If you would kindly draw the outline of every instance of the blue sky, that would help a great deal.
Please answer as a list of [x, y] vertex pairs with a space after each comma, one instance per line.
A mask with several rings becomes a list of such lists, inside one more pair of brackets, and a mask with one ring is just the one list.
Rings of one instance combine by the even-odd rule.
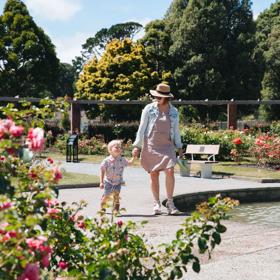
[[[36, 23], [49, 35], [56, 48], [57, 53], [62, 62], [70, 62], [75, 56], [80, 54], [81, 46], [87, 38], [92, 36], [99, 30], [105, 27], [109, 27], [114, 24], [129, 21], [135, 21], [144, 25], [154, 19], [162, 18], [173, 0], [23, 0], [27, 6]], [[258, 14], [277, 0], [253, 0], [253, 7], [254, 17], [256, 18]], [[0, 11], [2, 12], [6, 0], [0, 0]]]

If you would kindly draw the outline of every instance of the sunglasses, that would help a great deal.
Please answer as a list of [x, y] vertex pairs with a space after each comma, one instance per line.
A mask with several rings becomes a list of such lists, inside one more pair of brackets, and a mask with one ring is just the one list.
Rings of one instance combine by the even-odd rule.
[[154, 97], [158, 100], [164, 99], [169, 97]]

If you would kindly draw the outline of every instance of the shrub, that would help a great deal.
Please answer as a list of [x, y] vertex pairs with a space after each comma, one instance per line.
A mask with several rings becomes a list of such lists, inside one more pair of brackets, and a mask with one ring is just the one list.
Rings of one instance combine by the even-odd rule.
[[250, 150], [255, 156], [257, 160], [259, 165], [264, 166], [272, 167], [272, 168], [276, 169], [280, 167], [280, 138], [275, 135], [264, 134], [260, 134], [256, 139], [254, 144], [251, 148]]
[[247, 155], [247, 152], [253, 140], [253, 136], [246, 131], [230, 130], [216, 130], [212, 131], [207, 128], [203, 127], [196, 126], [194, 127], [184, 127], [181, 132], [182, 140], [185, 147], [188, 144], [220, 144], [220, 149], [219, 154], [216, 158], [219, 160], [228, 160], [232, 159], [232, 150], [236, 149], [236, 144], [232, 143], [234, 139], [239, 138], [242, 140], [242, 151], [240, 150], [241, 155], [238, 155], [243, 157]]

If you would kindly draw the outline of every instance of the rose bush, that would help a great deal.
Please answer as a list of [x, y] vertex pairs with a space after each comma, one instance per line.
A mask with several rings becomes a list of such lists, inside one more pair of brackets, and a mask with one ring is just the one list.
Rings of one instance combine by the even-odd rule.
[[0, 121], [0, 267], [0, 279], [15, 280], [58, 279], [62, 277], [70, 279], [181, 279], [188, 265], [192, 265], [193, 271], [200, 272], [199, 258], [192, 253], [197, 245], [200, 253], [211, 252], [221, 241], [221, 234], [227, 229], [221, 224], [221, 220], [228, 218], [227, 213], [237, 203], [229, 199], [213, 198], [199, 206], [198, 211], [188, 217], [172, 242], [156, 248], [146, 245], [144, 237], [136, 233], [134, 223], [111, 219], [103, 214], [99, 217], [90, 218], [82, 216], [80, 212], [85, 206], [84, 202], [68, 205], [64, 202], [60, 203], [56, 200], [58, 193], [55, 187], [62, 175], [59, 169], [51, 158], [41, 159], [36, 155], [44, 148], [44, 133], [40, 126], [48, 113], [48, 108], [54, 104], [50, 101], [44, 101], [41, 108], [37, 109], [27, 104], [23, 104], [25, 109], [18, 111], [11, 105], [0, 109], [6, 117]]
[[257, 160], [259, 165], [269, 167], [271, 167], [275, 169], [279, 169], [280, 167], [280, 137], [272, 134], [273, 135], [267, 134], [261, 134], [255, 139], [255, 143], [254, 144], [251, 148], [250, 150], [255, 156]]
[[[189, 127], [184, 127], [181, 132], [182, 140], [185, 145], [190, 144], [220, 144], [220, 149], [219, 153], [216, 158], [219, 160], [236, 160], [237, 157], [233, 156], [238, 154], [239, 159], [244, 157], [248, 155], [249, 149], [253, 143], [255, 137], [251, 130], [245, 130], [241, 131], [237, 130], [210, 130], [206, 127], [196, 126]], [[234, 143], [234, 139], [239, 139], [243, 143], [240, 145]]]

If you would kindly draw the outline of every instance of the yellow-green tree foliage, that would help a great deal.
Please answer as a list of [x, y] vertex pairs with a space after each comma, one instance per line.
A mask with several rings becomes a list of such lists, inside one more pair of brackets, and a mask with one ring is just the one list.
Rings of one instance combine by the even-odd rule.
[[[149, 92], [149, 89], [154, 88], [156, 84], [162, 81], [167, 81], [170, 77], [170, 73], [163, 73], [161, 77], [157, 72], [151, 71], [146, 56], [144, 46], [129, 39], [122, 40], [114, 40], [107, 45], [105, 51], [100, 59], [94, 58], [85, 65], [81, 74], [76, 84], [77, 91], [75, 95], [77, 99], [97, 100], [101, 99], [108, 100], [124, 100], [128, 99], [133, 100], [139, 99]], [[139, 119], [141, 107], [134, 105], [107, 105], [105, 106], [88, 106], [88, 112], [91, 117], [101, 115], [104, 119], [125, 120]]]

